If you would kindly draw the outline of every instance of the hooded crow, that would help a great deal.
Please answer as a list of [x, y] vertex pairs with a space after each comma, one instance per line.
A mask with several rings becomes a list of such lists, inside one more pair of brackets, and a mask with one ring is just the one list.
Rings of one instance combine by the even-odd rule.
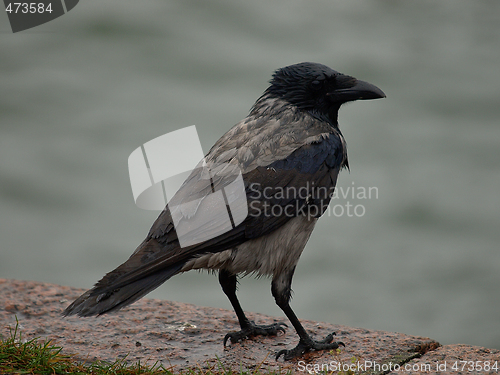
[[[228, 333], [222, 343], [241, 341], [256, 335], [275, 335], [285, 331], [286, 324], [257, 325], [247, 318], [236, 296], [237, 277], [249, 274], [270, 276], [272, 295], [297, 332], [300, 341], [295, 348], [279, 351], [275, 356], [290, 360], [312, 350], [332, 350], [344, 343], [333, 341], [334, 333], [319, 341], [314, 340], [305, 330], [290, 306], [291, 283], [296, 265], [319, 217], [323, 215], [331, 199], [340, 170], [348, 167], [346, 144], [338, 125], [338, 111], [343, 103], [359, 100], [384, 98], [385, 94], [374, 85], [340, 73], [322, 64], [305, 62], [278, 69], [273, 75], [269, 86], [251, 108], [249, 115], [224, 134], [209, 151], [204, 160], [190, 175], [154, 223], [147, 236], [126, 262], [107, 274], [89, 290], [72, 303], [62, 314], [85, 316], [99, 315], [118, 310], [136, 301], [175, 275], [194, 269], [205, 269], [218, 272], [220, 285], [234, 308], [241, 331]], [[237, 175], [242, 176], [241, 190], [225, 196], [227, 211], [213, 208], [209, 198], [213, 193], [230, 185]], [[182, 233], [188, 233], [192, 239], [205, 238], [201, 241], [192, 240], [187, 246], [181, 246], [179, 226], [185, 222]], [[233, 208], [232, 225], [228, 229], [220, 211], [230, 212]], [[190, 224], [190, 218], [202, 211], [206, 217], [195, 225]], [[239, 207], [239, 213], [234, 211], [235, 206]], [[211, 173], [205, 173], [207, 165]]]

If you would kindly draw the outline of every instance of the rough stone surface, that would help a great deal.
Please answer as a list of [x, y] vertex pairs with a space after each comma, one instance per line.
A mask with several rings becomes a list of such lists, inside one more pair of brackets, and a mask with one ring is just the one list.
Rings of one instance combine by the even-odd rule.
[[[299, 340], [291, 327], [286, 333], [277, 337], [258, 337], [223, 348], [222, 341], [226, 332], [238, 330], [238, 324], [233, 311], [160, 300], [143, 299], [117, 313], [94, 318], [62, 317], [60, 312], [85, 290], [38, 282], [0, 279], [0, 335], [7, 338], [18, 319], [23, 339], [38, 337], [48, 340], [63, 348], [62, 353], [75, 354], [74, 359], [84, 362], [91, 362], [98, 359], [110, 362], [125, 358], [129, 362], [153, 363], [157, 361], [175, 370], [197, 367], [204, 369], [221, 365], [226, 368], [255, 370], [282, 369], [299, 373], [322, 368], [336, 372], [333, 366], [342, 364], [357, 373], [390, 373], [396, 364], [401, 365], [401, 370], [393, 373], [406, 373], [404, 366], [410, 365], [411, 373], [499, 373], [500, 369], [484, 371], [484, 364], [487, 360], [493, 365], [496, 361], [500, 367], [500, 351], [464, 345], [441, 346], [435, 341], [429, 338], [307, 321], [302, 321], [306, 329], [314, 336], [321, 339], [331, 332], [337, 332], [337, 339], [347, 345], [339, 353], [311, 352], [299, 359], [291, 362], [276, 362], [274, 358], [277, 351], [295, 346]], [[259, 324], [270, 324], [279, 320], [262, 314], [248, 313], [249, 317]], [[483, 367], [479, 372], [476, 362], [463, 370], [461, 361], [482, 361]], [[435, 366], [447, 364], [446, 371], [439, 371]], [[459, 366], [458, 370], [450, 368], [458, 360]], [[370, 363], [381, 368], [363, 367]]]

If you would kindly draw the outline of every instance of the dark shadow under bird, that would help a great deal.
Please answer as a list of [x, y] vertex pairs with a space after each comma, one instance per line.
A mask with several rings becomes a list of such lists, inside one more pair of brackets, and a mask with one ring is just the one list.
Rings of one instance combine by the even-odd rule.
[[[277, 304], [283, 311], [299, 335], [299, 343], [295, 348], [278, 351], [276, 358], [291, 359], [311, 350], [334, 350], [343, 343], [333, 341], [333, 333], [320, 341], [313, 340], [303, 327], [290, 306], [291, 282], [298, 261], [319, 217], [323, 215], [331, 199], [340, 170], [348, 166], [346, 144], [338, 125], [338, 111], [343, 103], [359, 100], [384, 98], [385, 94], [375, 86], [316, 63], [300, 63], [279, 69], [274, 73], [269, 86], [253, 106], [248, 116], [232, 128], [218, 140], [203, 160], [213, 173], [207, 175], [201, 167], [193, 171], [154, 223], [147, 236], [126, 262], [104, 276], [96, 285], [73, 302], [62, 314], [86, 316], [99, 315], [118, 310], [136, 301], [175, 275], [194, 269], [218, 271], [220, 283], [235, 311], [242, 330], [226, 334], [224, 341], [237, 342], [256, 335], [275, 335], [286, 330], [284, 322], [261, 327], [247, 318], [236, 296], [237, 276], [249, 274], [272, 276], [271, 290]], [[221, 210], [213, 209], [208, 197], [235, 179], [235, 170], [242, 174], [244, 187], [240, 191], [226, 197], [227, 209], [234, 202], [244, 202], [246, 215], [239, 223], [228, 230], [224, 230]], [[182, 247], [176, 229], [185, 222], [184, 231], [207, 240]], [[202, 211], [210, 214], [209, 219], [190, 227], [190, 217]], [[174, 214], [182, 219], [174, 222]]]

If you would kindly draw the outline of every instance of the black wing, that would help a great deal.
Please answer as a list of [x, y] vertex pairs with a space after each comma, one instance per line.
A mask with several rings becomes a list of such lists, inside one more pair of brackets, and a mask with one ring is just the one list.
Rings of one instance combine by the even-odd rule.
[[[111, 291], [148, 276], [167, 270], [177, 273], [185, 262], [193, 257], [208, 253], [217, 253], [237, 246], [250, 239], [265, 235], [277, 229], [299, 214], [308, 214], [318, 217], [322, 215], [329, 203], [340, 170], [345, 164], [345, 150], [340, 136], [335, 133], [320, 134], [310, 143], [300, 146], [287, 157], [265, 166], [259, 166], [243, 174], [248, 214], [244, 220], [231, 230], [201, 243], [184, 248], [180, 247], [171, 212], [168, 208], [162, 212], [153, 225], [148, 236], [129, 259], [129, 260], [98, 283], [95, 290], [96, 294]], [[183, 202], [194, 202], [201, 197], [205, 197], [222, 188], [234, 179], [234, 174], [215, 173], [210, 179], [200, 177], [201, 172], [197, 171], [191, 175], [181, 188], [177, 197], [172, 199], [169, 206], [176, 200], [179, 205]], [[214, 216], [201, 227], [195, 228], [199, 232], [217, 232], [219, 224], [223, 222], [219, 217]], [[226, 212], [216, 208], [204, 207], [203, 203], [193, 205], [195, 211], [201, 209], [216, 214]], [[109, 276], [115, 276], [111, 281]]]

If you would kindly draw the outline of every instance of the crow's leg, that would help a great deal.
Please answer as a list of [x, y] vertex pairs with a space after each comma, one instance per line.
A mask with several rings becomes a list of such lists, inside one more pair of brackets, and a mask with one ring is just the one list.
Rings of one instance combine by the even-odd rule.
[[246, 317], [236, 296], [237, 282], [237, 277], [225, 270], [220, 270], [219, 275], [219, 281], [225, 294], [226, 294], [230, 301], [238, 318], [241, 329], [241, 331], [228, 333], [224, 338], [224, 346], [226, 346], [227, 341], [230, 339], [232, 343], [238, 342], [246, 339], [246, 338], [258, 335], [276, 335], [280, 332], [285, 332], [286, 323], [276, 323], [269, 325], [257, 325]]
[[271, 290], [277, 304], [283, 311], [294, 327], [300, 339], [298, 345], [292, 349], [279, 351], [276, 355], [276, 359], [277, 361], [282, 354], [285, 360], [289, 360], [302, 355], [311, 350], [329, 350], [336, 349], [340, 346], [346, 346], [341, 342], [334, 342], [333, 340], [335, 333], [331, 333], [324, 339], [320, 341], [313, 340], [305, 330], [295, 314], [289, 304], [291, 293], [291, 282], [295, 268], [290, 271], [273, 277]]

